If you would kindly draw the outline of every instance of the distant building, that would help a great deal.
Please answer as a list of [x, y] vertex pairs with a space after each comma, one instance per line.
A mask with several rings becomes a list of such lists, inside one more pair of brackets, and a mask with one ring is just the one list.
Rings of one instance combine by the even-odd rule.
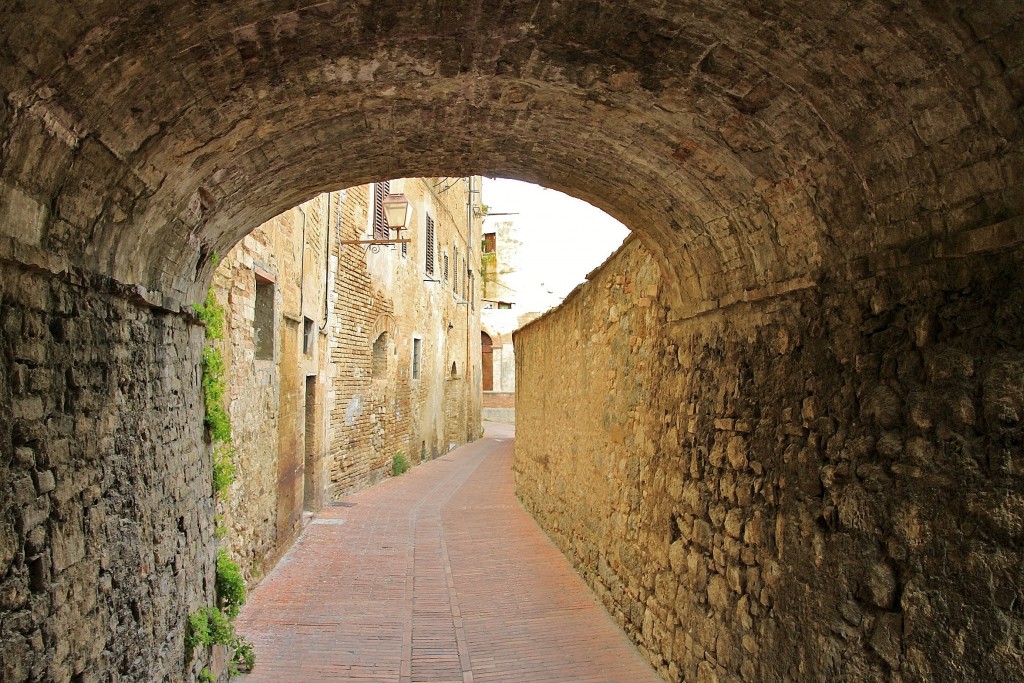
[[[222, 513], [230, 545], [250, 577], [258, 578], [272, 565], [302, 527], [303, 512], [314, 512], [331, 500], [390, 476], [396, 455], [415, 465], [481, 435], [481, 374], [480, 283], [475, 270], [480, 242], [479, 177], [394, 180], [323, 194], [271, 220], [242, 240], [219, 264], [213, 285], [217, 300], [226, 307], [226, 331], [221, 346], [227, 364], [229, 404], [238, 477]], [[387, 194], [404, 194], [413, 206], [408, 230], [389, 230], [381, 205]], [[400, 244], [355, 243], [396, 238], [411, 240]]]
[[519, 295], [510, 282], [518, 271], [521, 242], [517, 237], [514, 221], [504, 220], [495, 222], [484, 228], [481, 244], [481, 270], [483, 309], [481, 313], [481, 353], [483, 401], [483, 420], [515, 423], [515, 361], [512, 332], [539, 316], [542, 312], [522, 311], [517, 306]]

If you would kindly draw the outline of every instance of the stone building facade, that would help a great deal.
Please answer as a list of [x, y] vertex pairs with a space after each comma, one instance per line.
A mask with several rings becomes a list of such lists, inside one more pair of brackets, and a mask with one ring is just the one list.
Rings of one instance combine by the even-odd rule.
[[536, 317], [541, 314], [534, 311], [525, 311], [519, 306], [520, 298], [513, 279], [519, 270], [521, 242], [518, 237], [513, 220], [492, 221], [486, 226], [481, 245], [481, 268], [483, 307], [481, 314], [481, 335], [483, 378], [483, 419], [508, 423], [515, 423], [515, 358], [512, 332]]
[[[336, 496], [382, 479], [390, 470], [394, 456], [399, 453], [415, 464], [480, 436], [480, 330], [479, 281], [474, 263], [481, 235], [480, 178], [409, 178], [390, 182], [390, 192], [406, 194], [414, 207], [409, 230], [402, 232], [413, 241], [404, 247], [342, 246], [332, 293], [332, 317], [328, 329], [330, 388], [327, 398], [330, 412], [328, 457], [330, 490]], [[350, 189], [342, 206], [341, 235], [347, 240], [368, 239], [373, 231], [371, 186]]]
[[[416, 465], [480, 434], [479, 310], [469, 244], [479, 243], [480, 219], [469, 200], [474, 179], [433, 178], [389, 181], [387, 191], [406, 194], [413, 207], [411, 228], [400, 235], [412, 241], [398, 246], [342, 243], [400, 236], [374, 228], [374, 207], [387, 192], [378, 183], [321, 194], [262, 225], [231, 250], [217, 268], [212, 288], [226, 312], [225, 339], [219, 343], [226, 361], [237, 478], [220, 510], [232, 550], [252, 580], [261, 577], [302, 528], [303, 513], [313, 513], [330, 500], [374, 483], [391, 473], [396, 453]], [[435, 250], [430, 272], [427, 249]]]

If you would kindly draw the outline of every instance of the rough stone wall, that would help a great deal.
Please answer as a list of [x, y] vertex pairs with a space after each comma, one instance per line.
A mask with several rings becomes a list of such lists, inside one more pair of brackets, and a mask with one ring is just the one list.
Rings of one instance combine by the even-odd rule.
[[[411, 228], [401, 235], [412, 240], [404, 254], [400, 247], [384, 247], [376, 251], [361, 245], [341, 245], [332, 295], [331, 350], [330, 435], [331, 491], [335, 497], [373, 483], [390, 474], [393, 455], [401, 453], [414, 463], [446, 452], [451, 444], [460, 444], [480, 434], [480, 333], [478, 292], [471, 295], [469, 287], [479, 288], [478, 280], [466, 281], [470, 244], [480, 244], [480, 220], [467, 217], [465, 181], [456, 178], [392, 179], [390, 192], [406, 194], [414, 207]], [[348, 240], [369, 238], [372, 186], [363, 185], [346, 190], [341, 235]], [[386, 375], [373, 377], [372, 346], [381, 331], [388, 334]], [[432, 276], [425, 272], [427, 214], [435, 220], [435, 270]], [[412, 378], [413, 338], [422, 338], [421, 377]], [[445, 254], [452, 260], [453, 246], [458, 246], [460, 265], [449, 264], [448, 278], [442, 273]], [[458, 378], [449, 377], [452, 362], [458, 367]], [[453, 279], [459, 269], [458, 287]]]
[[1024, 447], [1024, 253], [979, 253], [1021, 239], [1019, 221], [934, 243], [879, 255], [813, 287], [747, 302], [733, 299], [702, 315], [669, 324], [656, 267], [633, 239], [565, 305], [516, 333], [518, 384], [516, 467], [517, 493], [650, 660], [672, 681], [1012, 681], [1024, 670]]
[[[326, 495], [325, 428], [323, 397], [326, 380], [326, 336], [319, 331], [324, 317], [325, 282], [330, 268], [325, 253], [329, 220], [337, 218], [336, 192], [328, 214], [328, 195], [322, 195], [284, 213], [256, 229], [227, 254], [219, 265], [212, 285], [218, 300], [225, 308], [225, 338], [219, 343], [227, 368], [228, 402], [231, 415], [237, 477], [223, 504], [224, 525], [228, 528], [227, 542], [250, 582], [260, 578], [300, 530], [303, 509], [321, 506]], [[268, 332], [275, 340], [273, 358], [257, 359], [254, 323], [257, 277], [273, 280], [274, 302], [273, 328]], [[310, 376], [316, 378], [312, 424], [306, 425], [306, 380]], [[314, 324], [312, 353], [303, 353], [304, 317]]]
[[24, 681], [191, 680], [183, 669], [186, 614], [211, 600], [213, 545], [209, 521], [213, 513], [209, 459], [203, 440], [203, 411], [195, 369], [204, 333], [181, 314], [148, 306], [135, 292], [104, 281], [1, 263], [0, 271], [0, 595], [0, 679], [7, 683]]

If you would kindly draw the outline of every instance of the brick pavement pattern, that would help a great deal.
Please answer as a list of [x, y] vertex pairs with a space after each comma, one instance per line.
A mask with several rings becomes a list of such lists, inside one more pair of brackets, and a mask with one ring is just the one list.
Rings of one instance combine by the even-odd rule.
[[237, 623], [238, 631], [256, 644], [257, 669], [243, 678], [244, 682], [338, 681], [418, 683], [581, 682], [651, 683], [661, 681], [514, 496], [512, 472], [513, 429], [504, 425], [489, 425], [485, 438], [344, 500], [349, 507], [328, 507], [311, 523], [297, 543], [252, 594]]

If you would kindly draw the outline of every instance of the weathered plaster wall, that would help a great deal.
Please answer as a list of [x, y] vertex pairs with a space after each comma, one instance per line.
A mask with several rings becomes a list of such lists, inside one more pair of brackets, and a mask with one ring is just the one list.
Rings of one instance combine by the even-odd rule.
[[204, 332], [181, 314], [147, 306], [133, 291], [105, 281], [0, 262], [0, 587], [0, 680], [5, 681], [184, 680], [186, 614], [211, 599], [213, 544], [209, 521], [213, 513], [209, 459], [203, 439], [203, 414], [196, 370]]
[[634, 239], [561, 308], [516, 333], [518, 384], [516, 478], [520, 497], [651, 661], [672, 681], [1011, 681], [1024, 670], [1024, 392], [1024, 253], [970, 253], [1020, 243], [1020, 221], [873, 257], [813, 286], [755, 301], [723, 302], [704, 315], [669, 324], [657, 269]]

